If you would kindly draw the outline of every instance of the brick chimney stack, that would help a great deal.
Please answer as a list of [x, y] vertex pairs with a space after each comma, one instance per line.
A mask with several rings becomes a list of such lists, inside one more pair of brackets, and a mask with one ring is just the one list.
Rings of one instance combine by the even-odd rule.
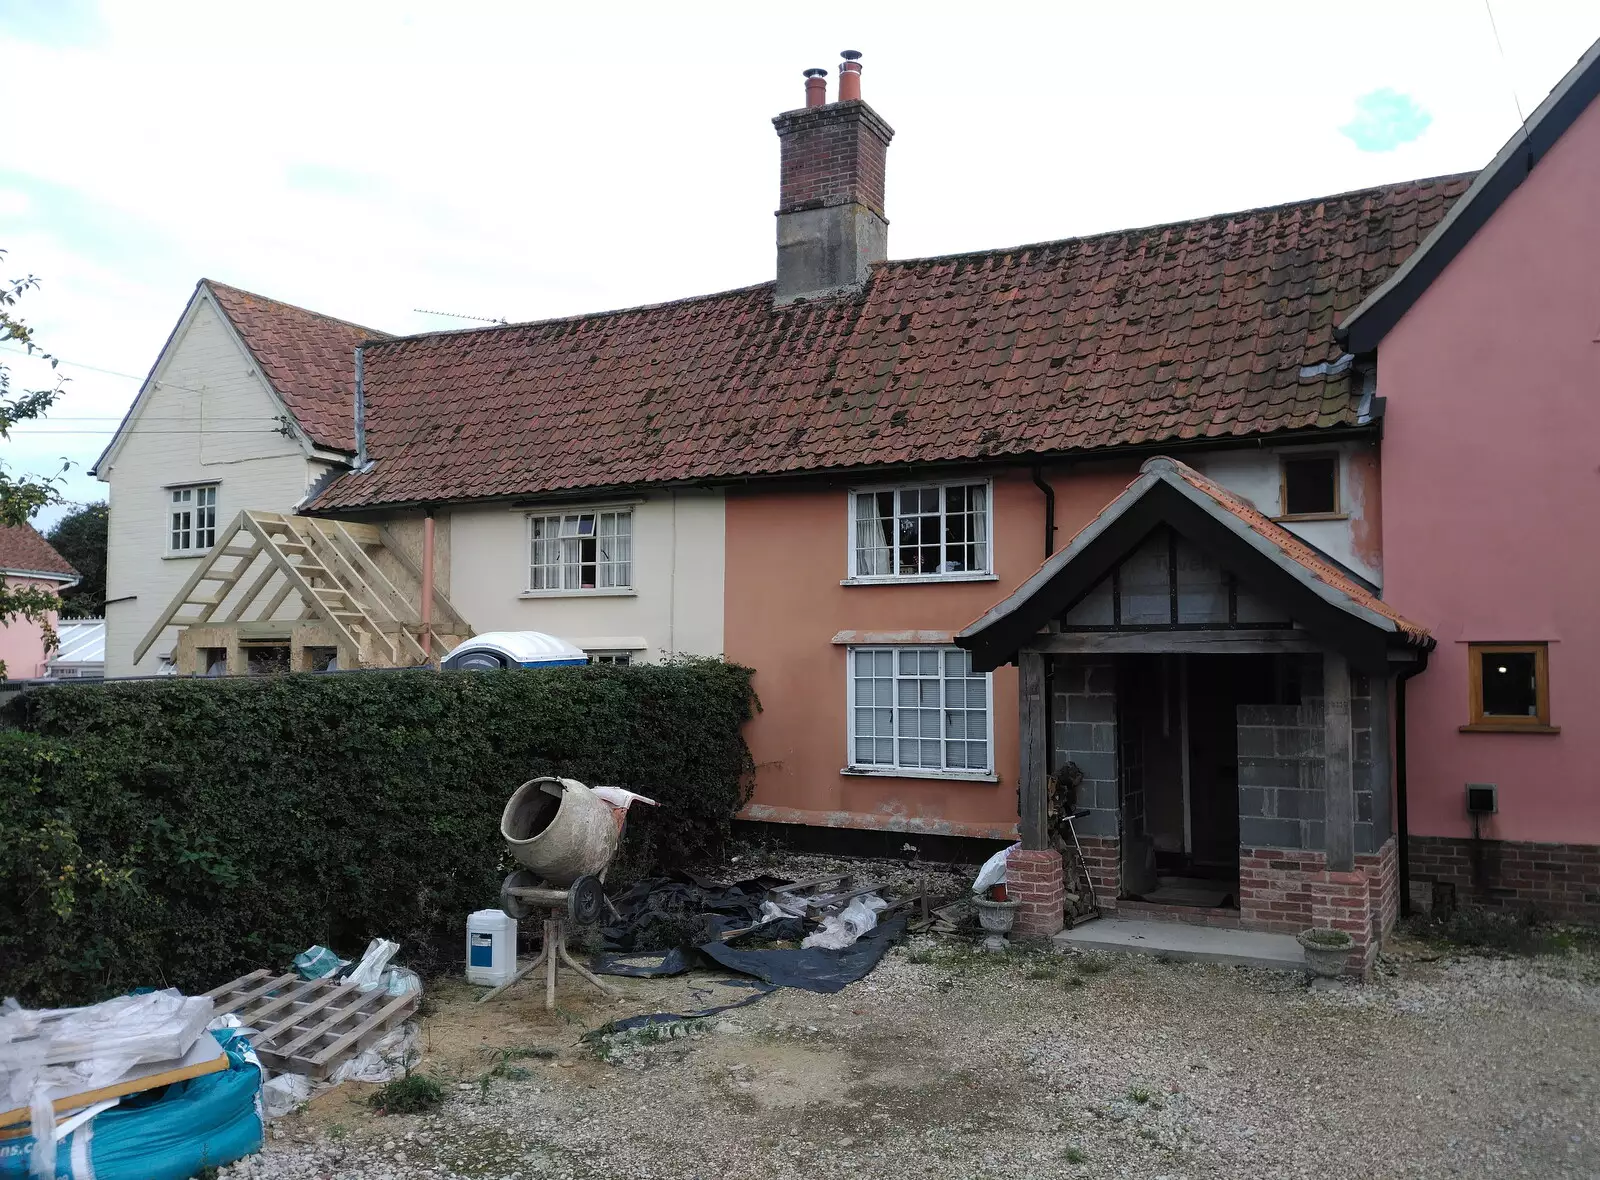
[[777, 212], [777, 276], [775, 306], [840, 294], [859, 288], [869, 277], [871, 264], [887, 257], [887, 220], [884, 214], [885, 159], [893, 130], [861, 97], [860, 52], [846, 50], [841, 56], [838, 101], [827, 104], [825, 71], [806, 70], [806, 107], [776, 116], [774, 122], [781, 144], [780, 203]]

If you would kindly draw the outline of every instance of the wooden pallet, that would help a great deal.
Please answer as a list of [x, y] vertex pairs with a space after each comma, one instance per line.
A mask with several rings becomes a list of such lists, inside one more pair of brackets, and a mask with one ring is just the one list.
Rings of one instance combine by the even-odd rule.
[[326, 979], [304, 980], [294, 973], [275, 975], [263, 968], [208, 992], [219, 1014], [235, 1014], [245, 1026], [258, 1030], [249, 1040], [264, 1064], [273, 1071], [294, 1073], [318, 1080], [415, 1013], [420, 1001], [420, 990], [393, 997], [381, 989], [367, 992]]

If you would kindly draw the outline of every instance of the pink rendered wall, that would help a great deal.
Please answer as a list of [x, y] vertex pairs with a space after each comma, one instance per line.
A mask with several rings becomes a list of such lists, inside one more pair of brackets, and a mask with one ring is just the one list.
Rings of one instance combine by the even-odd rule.
[[[12, 680], [42, 676], [47, 656], [44, 645], [42, 627], [19, 616], [0, 628], [0, 660], [4, 660], [6, 677]], [[5, 583], [14, 589], [32, 587], [55, 591], [59, 584], [22, 578], [6, 578]], [[53, 626], [57, 617], [52, 613], [50, 617]]]
[[[1600, 523], [1600, 103], [1588, 109], [1386, 337], [1378, 350], [1378, 387], [1387, 400], [1383, 453], [1385, 599], [1432, 629], [1439, 643], [1427, 670], [1408, 684], [1410, 827], [1414, 834], [1460, 836], [1472, 832], [1464, 804], [1465, 782], [1497, 783], [1500, 812], [1484, 824], [1486, 838], [1600, 844]], [[1548, 641], [1553, 735], [1460, 733], [1469, 718], [1468, 642]]]

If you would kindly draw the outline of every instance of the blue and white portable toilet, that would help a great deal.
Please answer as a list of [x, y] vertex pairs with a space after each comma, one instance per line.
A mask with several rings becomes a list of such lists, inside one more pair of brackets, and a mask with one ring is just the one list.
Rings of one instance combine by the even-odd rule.
[[526, 668], [583, 665], [588, 663], [588, 657], [582, 649], [560, 638], [534, 631], [504, 631], [481, 634], [465, 641], [446, 654], [440, 665], [443, 670], [478, 670], [521, 667]]

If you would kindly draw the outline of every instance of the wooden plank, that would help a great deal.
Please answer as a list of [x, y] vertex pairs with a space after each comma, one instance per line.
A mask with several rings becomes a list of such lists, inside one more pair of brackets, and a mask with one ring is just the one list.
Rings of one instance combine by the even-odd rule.
[[[415, 626], [420, 625], [420, 614], [416, 604], [411, 603], [389, 578], [341, 522], [323, 522], [324, 531], [331, 541], [359, 571], [362, 580], [385, 605], [389, 615], [397, 621]], [[381, 535], [375, 527], [368, 526], [378, 538], [374, 543], [381, 544]]]
[[326, 1008], [341, 1001], [347, 1001], [350, 997], [351, 988], [337, 985], [330, 988], [323, 988], [321, 998], [297, 1005], [289, 1014], [268, 1028], [260, 1031], [257, 1040], [260, 1045], [271, 1045], [286, 1032], [305, 1022]]
[[383, 532], [379, 526], [363, 523], [329, 520], [321, 521], [326, 526], [339, 528], [360, 546], [378, 546], [383, 544]]
[[[136, 663], [141, 660], [167, 627], [176, 623], [175, 617], [187, 602], [201, 581], [205, 580], [211, 566], [221, 551], [227, 548], [246, 521], [247, 513], [241, 512], [227, 528], [213, 547], [211, 554], [201, 561], [175, 597], [168, 604], [135, 648], [133, 659]], [[201, 620], [209, 620], [209, 608], [202, 608]]]
[[237, 1014], [248, 1024], [256, 1026], [270, 1015], [299, 1001], [304, 1001], [310, 994], [321, 990], [321, 979], [303, 980], [294, 975], [282, 977], [281, 986], [290, 989], [275, 997], [259, 996], [248, 1002], [240, 1004], [228, 1010]]
[[[227, 1069], [228, 1061], [226, 1053], [210, 1034], [203, 1032], [190, 1051], [180, 1062], [154, 1072], [137, 1073], [139, 1067], [126, 1071], [128, 1075], [91, 1090], [65, 1095], [52, 1101], [53, 1110], [58, 1115], [102, 1101], [148, 1090]], [[0, 1113], [1, 1138], [12, 1138], [25, 1133], [31, 1116], [29, 1106], [19, 1106]], [[207, 1054], [207, 1042], [214, 1053]]]
[[1038, 652], [1060, 654], [1139, 653], [1250, 654], [1288, 652], [1317, 652], [1324, 649], [1303, 632], [1240, 629], [1224, 631], [1063, 632], [1038, 635], [1027, 642], [1027, 648]]
[[[364, 1036], [383, 1029], [390, 1023], [407, 1015], [414, 1010], [418, 1002], [418, 993], [408, 992], [391, 998], [362, 1026], [341, 1036], [330, 1045], [317, 1052], [311, 1063], [319, 1067], [326, 1067]], [[383, 995], [387, 993], [373, 991], [372, 995]]]
[[351, 1002], [345, 1006], [325, 1015], [321, 1021], [308, 1028], [302, 1027], [298, 1035], [284, 1043], [272, 1045], [272, 1051], [284, 1058], [290, 1058], [309, 1046], [347, 1020], [370, 1015], [369, 1006], [371, 1001], [386, 994], [377, 991], [363, 992], [353, 987], [344, 987], [343, 991], [349, 993]]
[[205, 994], [212, 999], [217, 1015], [230, 1013], [275, 990], [299, 981], [299, 976], [294, 974], [273, 975], [265, 970], [259, 970]]
[[1328, 869], [1332, 871], [1351, 871], [1354, 867], [1354, 802], [1349, 663], [1342, 653], [1327, 650], [1323, 656], [1323, 680], [1325, 727], [1325, 847]]
[[1018, 651], [1019, 685], [1019, 729], [1020, 759], [1018, 785], [1020, 810], [1019, 832], [1023, 849], [1044, 850], [1050, 848], [1048, 836], [1047, 744], [1049, 740], [1046, 719], [1044, 657], [1036, 650]]
[[[251, 605], [265, 589], [276, 572], [276, 568], [269, 559], [262, 570], [244, 591], [242, 596], [226, 616], [225, 622], [236, 622], [240, 620]], [[258, 548], [253, 552], [252, 561], [262, 551]]]
[[258, 969], [229, 983], [220, 986], [204, 994], [205, 998], [213, 999], [214, 1004], [223, 997], [235, 991], [245, 990], [262, 980], [275, 977], [267, 969]]
[[[309, 606], [317, 605], [316, 593], [306, 579], [306, 575], [280, 551], [275, 547], [265, 530], [260, 528], [247, 512], [244, 516], [245, 527], [252, 529], [263, 543], [268, 555], [276, 564], [286, 580]], [[360, 645], [346, 627], [335, 617], [327, 614], [326, 620], [351, 652], [360, 652]]]

